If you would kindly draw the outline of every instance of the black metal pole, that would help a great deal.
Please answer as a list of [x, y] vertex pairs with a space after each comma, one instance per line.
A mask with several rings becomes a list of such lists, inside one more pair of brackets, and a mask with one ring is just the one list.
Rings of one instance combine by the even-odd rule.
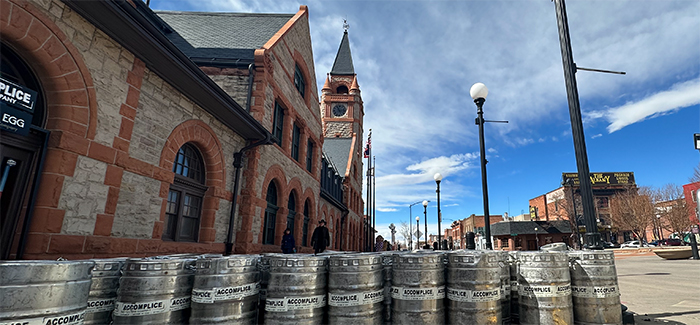
[[421, 248], [420, 247], [420, 241], [419, 224], [419, 217], [417, 217], [416, 220], [417, 225], [416, 229], [417, 243], [417, 249]]
[[492, 247], [490, 228], [490, 218], [488, 200], [487, 177], [486, 167], [487, 161], [485, 155], [484, 132], [483, 103], [484, 105], [485, 99], [483, 98], [478, 98], [474, 100], [478, 108], [477, 112], [478, 116], [475, 123], [478, 124], [479, 128], [480, 158], [482, 182], [483, 204], [485, 228], [486, 249], [490, 250]]
[[412, 248], [412, 239], [413, 235], [412, 230], [412, 217], [413, 219], [412, 212], [412, 208], [413, 204], [409, 205], [409, 215], [410, 213], [409, 220], [409, 230], [408, 247], [410, 251]]
[[569, 181], [571, 188], [572, 201], [573, 213], [574, 222], [576, 230], [577, 238], [577, 248], [580, 249], [581, 245], [581, 237], [580, 230], [578, 224], [578, 219], [575, 201], [575, 197], [574, 193], [573, 182], [570, 178]]
[[436, 180], [437, 186], [437, 191], [436, 189], [437, 195], [437, 205], [438, 235], [438, 249], [446, 249], [442, 247], [441, 232], [441, 219], [440, 198], [440, 180]]
[[427, 206], [428, 205], [424, 206], [424, 211], [425, 235], [424, 233], [425, 239], [425, 243], [424, 248], [427, 246], [429, 246], [428, 241], [427, 221]]
[[556, 11], [560, 44], [568, 101], [578, 173], [586, 232], [585, 236], [586, 248], [591, 249], [602, 249], [600, 233], [598, 231], [595, 215], [591, 183], [590, 184], [589, 168], [583, 128], [575, 74], [576, 68], [573, 58], [569, 33], [565, 4], [564, 0], [554, 0]]
[[372, 175], [372, 213], [373, 217], [372, 219], [373, 225], [372, 223], [373, 233], [373, 243], [377, 242], [376, 241], [375, 237], [376, 231], [376, 177], [375, 173], [376, 169], [376, 157], [372, 156], [373, 162], [373, 167], [371, 177]]

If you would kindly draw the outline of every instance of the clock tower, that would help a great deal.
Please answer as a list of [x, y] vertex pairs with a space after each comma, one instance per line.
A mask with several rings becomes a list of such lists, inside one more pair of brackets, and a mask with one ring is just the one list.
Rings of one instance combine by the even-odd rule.
[[362, 101], [356, 75], [354, 69], [350, 48], [347, 29], [346, 29], [343, 35], [331, 72], [328, 74], [322, 89], [320, 104], [323, 126], [324, 138], [353, 138], [353, 135], [362, 140], [362, 123], [364, 114]]

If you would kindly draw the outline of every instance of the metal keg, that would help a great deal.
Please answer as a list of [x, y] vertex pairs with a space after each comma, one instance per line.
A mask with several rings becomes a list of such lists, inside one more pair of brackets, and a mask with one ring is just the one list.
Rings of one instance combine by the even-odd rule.
[[393, 256], [392, 265], [392, 320], [394, 324], [443, 324], [445, 320], [444, 302], [445, 294], [445, 279], [443, 253], [427, 252], [411, 252]]
[[571, 295], [570, 275], [568, 268], [568, 257], [565, 252], [549, 251], [542, 251], [538, 252], [518, 252], [519, 268], [518, 278], [519, 288], [519, 316], [520, 324], [555, 324], [560, 325], [573, 324], [573, 311]]
[[502, 319], [501, 310], [501, 279], [500, 252], [483, 250], [460, 250], [448, 253], [448, 265], [447, 288], [446, 292], [447, 296], [447, 324], [501, 324]]
[[329, 259], [328, 286], [328, 318], [330, 324], [384, 324], [384, 282], [382, 256], [376, 253], [359, 253], [355, 254], [332, 255]]
[[230, 256], [212, 256], [197, 260], [195, 277], [192, 292], [192, 299], [190, 323], [195, 324], [217, 324], [221, 323], [252, 324], [257, 324], [259, 283], [260, 277], [258, 266], [259, 255], [234, 255]]
[[587, 250], [583, 251], [569, 251], [572, 296], [574, 311], [574, 320], [576, 324], [622, 324], [620, 295], [614, 260], [614, 253], [610, 251], [592, 251]]
[[500, 300], [501, 306], [501, 323], [505, 325], [511, 323], [511, 286], [510, 282], [511, 277], [510, 272], [510, 266], [508, 262], [509, 258], [509, 253], [506, 251], [498, 251], [498, 262], [500, 270]]
[[87, 310], [85, 316], [84, 324], [110, 324], [112, 314], [117, 298], [117, 292], [119, 285], [119, 279], [121, 274], [121, 270], [127, 258], [115, 258], [113, 259], [93, 259], [95, 266], [92, 273], [92, 282], [90, 288]]
[[270, 277], [270, 258], [276, 256], [284, 256], [284, 254], [278, 253], [263, 253], [259, 262], [258, 266], [260, 277], [260, 285], [258, 305], [258, 324], [264, 324], [264, 319], [266, 302], [267, 290]]
[[91, 261], [56, 261], [30, 260], [26, 261], [0, 261], [0, 324], [60, 324], [65, 325], [82, 324], [85, 316], [91, 281], [91, 271], [95, 263]]
[[190, 313], [191, 294], [194, 278], [196, 258], [161, 258], [157, 259], [145, 258], [143, 259], [128, 259], [125, 264], [119, 285], [117, 302], [113, 314], [113, 324], [178, 324], [187, 323]]
[[566, 243], [560, 243], [552, 243], [544, 245], [540, 247], [540, 250], [545, 251], [568, 251], [569, 247]]
[[392, 264], [393, 256], [402, 253], [399, 251], [390, 251], [381, 253], [382, 258], [383, 270], [383, 275], [384, 283], [383, 281], [384, 292], [383, 290], [384, 298], [384, 312], [383, 310], [384, 318], [384, 324], [391, 324], [392, 321], [391, 316], [391, 302], [392, 274]]
[[264, 321], [265, 324], [323, 324], [327, 302], [327, 278], [328, 256], [322, 256], [295, 254], [269, 257], [270, 276], [267, 291]]
[[507, 260], [510, 271], [510, 320], [511, 324], [519, 324], [519, 298], [518, 289], [519, 287], [517, 278], [518, 274], [517, 251], [509, 251], [508, 254], [508, 260]]

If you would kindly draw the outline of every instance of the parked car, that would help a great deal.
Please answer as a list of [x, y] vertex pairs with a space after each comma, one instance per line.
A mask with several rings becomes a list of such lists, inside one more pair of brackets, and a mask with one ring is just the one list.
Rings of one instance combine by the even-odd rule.
[[684, 243], [679, 239], [674, 238], [672, 239], [664, 239], [662, 245], [671, 246], [680, 246]]
[[648, 243], [647, 244], [647, 245], [652, 246], [658, 246], [662, 245], [661, 240], [655, 240], [653, 241], [652, 241]]
[[636, 240], [632, 241], [628, 241], [624, 243], [619, 247], [623, 248], [637, 248], [641, 247], [641, 245], [640, 241]]
[[620, 247], [620, 245], [616, 243], [608, 242], [603, 241], [603, 247], [606, 248], [616, 248]]

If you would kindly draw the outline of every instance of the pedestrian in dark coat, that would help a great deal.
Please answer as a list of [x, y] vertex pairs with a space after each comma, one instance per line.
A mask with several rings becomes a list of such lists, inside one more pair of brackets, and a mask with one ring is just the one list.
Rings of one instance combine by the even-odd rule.
[[282, 252], [285, 254], [290, 254], [294, 253], [295, 247], [295, 241], [290, 229], [288, 227], [284, 232], [281, 245]]
[[319, 221], [319, 225], [314, 231], [311, 240], [311, 244], [314, 248], [315, 254], [325, 251], [326, 247], [330, 245], [330, 237], [328, 229], [326, 227], [326, 223], [323, 219]]

